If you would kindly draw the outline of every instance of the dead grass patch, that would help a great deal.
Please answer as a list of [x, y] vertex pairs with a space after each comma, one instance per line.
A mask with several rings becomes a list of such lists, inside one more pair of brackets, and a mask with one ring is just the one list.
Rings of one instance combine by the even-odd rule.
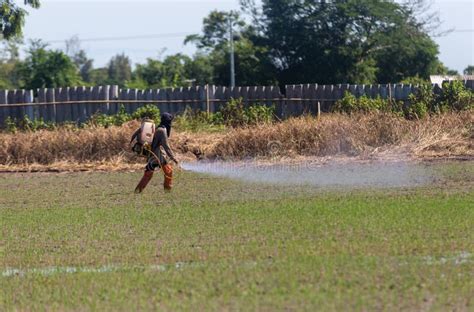
[[[348, 156], [358, 156], [391, 151], [401, 151], [405, 154], [420, 158], [453, 157], [474, 157], [474, 117], [471, 111], [429, 117], [421, 120], [411, 121], [389, 114], [360, 114], [352, 115], [330, 114], [324, 115], [320, 120], [310, 117], [293, 118], [279, 123], [258, 125], [253, 127], [231, 129], [224, 133], [186, 132], [174, 132], [171, 140], [173, 147], [182, 160], [207, 159], [244, 159], [250, 157], [324, 157], [337, 155]], [[138, 122], [133, 121], [120, 127], [76, 129], [63, 129], [56, 131], [25, 132], [16, 134], [0, 133], [0, 170], [10, 170], [14, 168], [26, 170], [35, 170], [39, 168], [68, 170], [72, 168], [93, 168], [99, 170], [120, 170], [132, 168], [137, 164], [143, 164], [143, 159], [137, 158], [130, 150], [129, 140], [132, 133], [138, 126]]]

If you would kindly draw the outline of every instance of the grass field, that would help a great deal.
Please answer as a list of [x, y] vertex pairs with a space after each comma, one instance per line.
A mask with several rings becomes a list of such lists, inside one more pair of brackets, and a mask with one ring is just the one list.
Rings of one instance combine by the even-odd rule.
[[0, 310], [40, 311], [45, 310], [276, 310], [467, 310], [474, 310], [474, 162], [464, 162], [438, 166], [439, 178], [434, 184], [416, 188], [364, 189], [321, 189], [312, 187], [256, 184], [250, 184], [186, 172], [179, 172], [173, 193], [164, 193], [159, 185], [161, 178], [155, 178], [143, 195], [131, 193], [142, 173], [0, 174], [0, 208], [1, 226], [0, 249]]

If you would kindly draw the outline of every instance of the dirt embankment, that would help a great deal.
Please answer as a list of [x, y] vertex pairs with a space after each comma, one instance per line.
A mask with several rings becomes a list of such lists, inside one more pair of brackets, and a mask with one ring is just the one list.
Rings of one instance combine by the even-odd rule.
[[[308, 117], [296, 118], [273, 124], [244, 128], [233, 129], [217, 134], [202, 133], [174, 132], [170, 141], [182, 160], [207, 159], [234, 159], [280, 157], [288, 158], [340, 156], [367, 157], [385, 153], [403, 154], [415, 158], [474, 158], [474, 117], [471, 111], [430, 117], [422, 120], [410, 121], [393, 115], [381, 114], [360, 114], [351, 116], [335, 114], [323, 115], [320, 120]], [[129, 139], [132, 133], [138, 126], [138, 122], [131, 122], [121, 127], [77, 129], [65, 129], [54, 131], [41, 131], [33, 133], [0, 133], [0, 170], [77, 170], [110, 170], [128, 168], [142, 168], [143, 160], [136, 157], [130, 151]]]

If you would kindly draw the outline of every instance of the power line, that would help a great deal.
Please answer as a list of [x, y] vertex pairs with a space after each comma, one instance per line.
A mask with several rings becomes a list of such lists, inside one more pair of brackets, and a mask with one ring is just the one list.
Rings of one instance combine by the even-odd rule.
[[[85, 38], [86, 39], [79, 38], [80, 43], [81, 42], [90, 42], [113, 41], [132, 40], [145, 39], [168, 38], [177, 38], [184, 37], [188, 36], [191, 32], [185, 32], [187, 33], [181, 32], [183, 33], [173, 33], [159, 34], [139, 35], [129, 36], [111, 37], [107, 37]], [[69, 39], [64, 39], [62, 40], [50, 40], [44, 42], [51, 43], [63, 43]]]
[[[83, 39], [79, 38], [79, 41], [84, 42], [95, 42], [114, 41], [133, 40], [148, 39], [171, 38], [180, 38], [185, 37], [191, 34], [193, 32], [181, 32], [179, 33], [165, 33], [159, 34], [139, 35], [123, 36], [111, 37], [107, 37], [85, 38]], [[456, 29], [451, 31], [453, 33], [467, 33], [474, 32], [474, 29]], [[44, 42], [52, 44], [57, 43], [63, 43], [69, 39], [63, 39], [61, 40], [48, 40]]]
[[456, 30], [456, 29], [451, 32], [462, 32], [460, 33], [465, 32], [474, 32], [474, 29], [460, 29]]

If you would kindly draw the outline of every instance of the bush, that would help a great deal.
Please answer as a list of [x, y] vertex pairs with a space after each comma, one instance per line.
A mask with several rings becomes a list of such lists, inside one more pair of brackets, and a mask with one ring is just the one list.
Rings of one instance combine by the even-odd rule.
[[139, 108], [132, 114], [132, 118], [135, 119], [140, 120], [146, 118], [150, 119], [156, 122], [159, 122], [161, 117], [159, 108], [157, 106], [149, 104]]
[[254, 124], [271, 123], [274, 119], [274, 112], [275, 110], [273, 106], [272, 107], [268, 107], [263, 105], [251, 105], [245, 112], [245, 113], [247, 117], [247, 123], [250, 124]]
[[341, 100], [337, 101], [333, 108], [333, 111], [338, 112], [342, 112], [350, 114], [356, 112], [363, 112], [378, 111], [385, 110], [390, 107], [389, 101], [378, 97], [374, 99], [364, 95], [358, 98], [348, 91], [346, 91], [343, 98]]
[[271, 123], [274, 119], [274, 107], [268, 107], [264, 105], [260, 105], [256, 104], [252, 105], [247, 108], [244, 107], [242, 99], [231, 99], [221, 111], [223, 121], [226, 126], [236, 127], [248, 125], [253, 125], [263, 123]]
[[24, 115], [23, 119], [19, 120], [9, 117], [5, 121], [5, 127], [7, 132], [14, 133], [18, 131], [25, 131], [34, 132], [40, 130], [54, 130], [57, 128], [55, 124], [51, 122], [45, 122], [42, 118], [36, 119], [31, 120], [28, 115]]
[[404, 114], [407, 119], [418, 119], [422, 118], [426, 116], [428, 112], [434, 112], [438, 110], [438, 109], [432, 87], [430, 84], [422, 84], [417, 89], [416, 93], [409, 95], [409, 105], [405, 106], [403, 109]]
[[17, 128], [17, 124], [15, 120], [9, 116], [5, 119], [5, 125], [6, 131], [12, 133], [16, 133], [18, 129]]
[[95, 114], [88, 120], [86, 124], [90, 126], [101, 127], [107, 128], [111, 126], [120, 126], [126, 122], [132, 120], [132, 116], [131, 116], [125, 112], [125, 108], [122, 104], [121, 106], [118, 113], [114, 115], [100, 114]]
[[225, 124], [229, 126], [234, 127], [244, 126], [247, 120], [246, 117], [245, 110], [242, 99], [231, 99], [221, 110], [222, 117]]
[[185, 131], [201, 131], [203, 130], [212, 132], [221, 130], [224, 124], [221, 112], [213, 113], [208, 113], [200, 110], [194, 111], [188, 107], [187, 107], [183, 113], [179, 115], [175, 118], [174, 124], [177, 129]]
[[465, 110], [473, 108], [474, 92], [467, 89], [462, 81], [452, 81], [443, 83], [442, 87], [442, 91], [439, 100], [439, 106], [441, 111], [451, 110], [458, 111]]
[[119, 111], [116, 115], [113, 115], [114, 119], [113, 120], [113, 124], [116, 126], [120, 126], [125, 123], [131, 120], [132, 120], [132, 116], [129, 115], [131, 114], [126, 113], [124, 105], [121, 105]]

